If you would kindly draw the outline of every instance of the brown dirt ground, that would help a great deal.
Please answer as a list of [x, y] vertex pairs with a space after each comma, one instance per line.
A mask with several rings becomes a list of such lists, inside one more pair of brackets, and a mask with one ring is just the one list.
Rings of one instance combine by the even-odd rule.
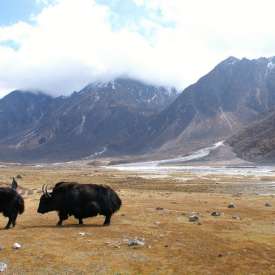
[[[103, 170], [91, 167], [68, 168], [64, 167], [53, 168], [9, 167], [0, 169], [0, 184], [10, 182], [12, 176], [19, 174], [23, 177], [18, 181], [25, 199], [26, 209], [24, 214], [17, 219], [17, 226], [10, 230], [0, 230], [0, 243], [4, 248], [0, 252], [0, 261], [8, 264], [8, 274], [112, 274], [116, 275], [141, 274], [275, 274], [275, 197], [269, 196], [235, 194], [235, 189], [230, 187], [233, 179], [222, 177], [218, 180], [223, 183], [217, 185], [217, 180], [192, 178], [182, 181], [163, 178], [145, 178], [135, 174]], [[123, 202], [121, 210], [113, 216], [111, 227], [102, 227], [103, 216], [84, 220], [85, 225], [81, 226], [77, 225], [77, 220], [70, 218], [61, 229], [56, 227], [57, 218], [56, 213], [41, 215], [36, 213], [42, 184], [53, 184], [61, 180], [76, 180], [84, 183], [92, 182], [109, 184], [118, 192]], [[125, 241], [134, 237], [145, 238], [145, 247], [130, 248]], [[187, 216], [192, 212], [199, 213], [200, 223], [190, 223]], [[11, 248], [14, 242], [20, 243], [22, 248], [16, 251]], [[212, 217], [210, 213], [216, 210], [222, 212], [221, 217]], [[227, 205], [233, 201], [237, 207], [228, 210]], [[4, 227], [7, 221], [1, 215], [0, 226]], [[274, 207], [265, 207], [265, 202], [270, 202]], [[234, 214], [240, 216], [241, 220], [233, 219]], [[83, 237], [79, 232], [86, 232]], [[241, 182], [247, 180], [239, 177]], [[156, 210], [157, 206], [164, 210]]]

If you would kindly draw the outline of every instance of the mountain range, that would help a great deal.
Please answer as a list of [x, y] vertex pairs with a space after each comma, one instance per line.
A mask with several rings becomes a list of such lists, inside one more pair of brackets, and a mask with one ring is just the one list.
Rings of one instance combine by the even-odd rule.
[[0, 100], [0, 125], [1, 129], [0, 142], [0, 159], [8, 161], [61, 161], [101, 155], [104, 153], [109, 155], [130, 153], [133, 146], [130, 141], [136, 139], [150, 117], [160, 112], [172, 102], [177, 95], [177, 90], [147, 85], [137, 80], [119, 78], [113, 81], [92, 83], [80, 91], [74, 93], [70, 96], [53, 98], [44, 94], [25, 91], [15, 91]]
[[[119, 78], [112, 81], [91, 83], [79, 92], [74, 92], [71, 96], [55, 98], [39, 92], [19, 91], [12, 92], [0, 100], [0, 161], [67, 161], [77, 159], [110, 156], [137, 155], [151, 155], [158, 157], [181, 155], [225, 139], [242, 158], [257, 160], [271, 157], [270, 153], [273, 149], [274, 114], [275, 96], [275, 58], [243, 59], [230, 57], [217, 65], [214, 69], [179, 94], [175, 89], [149, 85], [133, 79], [125, 78]], [[261, 149], [255, 151], [255, 140], [262, 146], [266, 143], [265, 150]], [[269, 140], [262, 144], [263, 137]]]
[[154, 148], [161, 154], [171, 154], [188, 153], [192, 150], [212, 144], [218, 141], [225, 140], [270, 111], [274, 107], [275, 101], [275, 58], [263, 58], [252, 60], [230, 57], [218, 65], [210, 72], [197, 81], [198, 82], [188, 87], [164, 110], [150, 121], [146, 138], [152, 148]]

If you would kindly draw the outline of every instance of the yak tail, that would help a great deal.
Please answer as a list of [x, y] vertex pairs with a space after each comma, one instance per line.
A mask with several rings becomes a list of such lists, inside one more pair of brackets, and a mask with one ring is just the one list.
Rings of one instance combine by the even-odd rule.
[[18, 196], [17, 201], [17, 205], [19, 214], [22, 214], [23, 213], [25, 208], [24, 203], [24, 199], [20, 196]]

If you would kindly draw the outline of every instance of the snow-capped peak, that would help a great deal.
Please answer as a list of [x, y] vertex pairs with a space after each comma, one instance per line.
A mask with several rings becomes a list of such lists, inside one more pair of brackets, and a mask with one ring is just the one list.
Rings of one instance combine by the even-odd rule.
[[111, 87], [113, 90], [117, 88], [116, 87], [115, 80], [110, 80], [112, 81], [97, 81], [91, 84], [90, 86], [92, 86], [94, 88], [106, 88], [110, 86], [111, 86]]
[[272, 60], [270, 60], [267, 65], [268, 70], [272, 70], [275, 66], [275, 61], [274, 64]]

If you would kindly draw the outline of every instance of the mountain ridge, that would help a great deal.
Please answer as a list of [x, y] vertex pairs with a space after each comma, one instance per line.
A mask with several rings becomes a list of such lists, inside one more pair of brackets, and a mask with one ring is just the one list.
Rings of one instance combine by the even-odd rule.
[[[174, 89], [149, 85], [133, 79], [119, 78], [112, 81], [91, 83], [78, 92], [74, 92], [71, 96], [54, 98], [44, 95], [38, 94], [31, 99], [26, 104], [24, 100], [11, 101], [6, 107], [5, 102], [11, 95], [0, 100], [0, 124], [6, 136], [0, 137], [0, 159], [41, 160], [49, 161], [56, 160], [60, 161], [99, 156], [145, 155], [153, 157], [179, 156], [227, 139], [274, 108], [275, 104], [275, 57], [252, 59], [229, 57], [213, 68], [210, 72], [188, 87], [180, 94]], [[21, 115], [17, 116], [13, 106], [18, 104]], [[27, 118], [25, 123], [21, 123], [21, 118]], [[37, 107], [34, 106], [37, 99]], [[32, 117], [32, 110], [35, 110]]]
[[229, 57], [217, 65], [210, 72], [188, 87], [178, 96], [176, 100], [149, 123], [149, 128], [154, 129], [148, 133], [146, 139], [152, 141], [150, 145], [154, 148], [161, 147], [157, 150], [161, 153], [174, 152], [188, 153], [189, 148], [191, 150], [206, 146], [227, 138], [235, 133], [243, 127], [258, 118], [260, 114], [265, 113], [273, 107], [275, 103], [275, 94], [273, 93], [275, 80], [275, 65], [275, 58], [262, 58], [250, 60], [245, 58], [239, 59], [233, 57]]
[[[41, 98], [47, 97], [49, 106], [39, 106], [38, 94], [32, 94], [28, 92], [18, 92], [14, 94], [20, 97], [27, 95], [32, 95], [30, 101], [36, 100], [39, 108], [45, 109], [45, 112], [35, 122], [31, 121], [23, 130], [18, 132], [17, 135], [7, 135], [7, 139], [0, 139], [0, 158], [4, 159], [7, 154], [11, 160], [15, 159], [30, 160], [35, 159], [52, 160], [68, 160], [85, 157], [108, 148], [110, 154], [116, 153], [117, 151], [126, 152], [130, 150], [130, 144], [127, 144], [132, 136], [141, 129], [144, 129], [144, 125], [147, 118], [159, 112], [167, 106], [177, 95], [177, 91], [174, 88], [169, 90], [163, 87], [157, 87], [145, 84], [137, 80], [119, 78], [119, 79], [99, 85], [97, 83], [88, 85], [80, 91], [74, 93], [70, 96], [53, 98], [47, 95], [39, 94]], [[12, 127], [16, 127], [16, 121], [10, 120], [9, 123]], [[8, 95], [0, 101], [0, 104], [12, 96]], [[10, 109], [13, 109], [12, 105], [17, 101], [10, 104]], [[3, 114], [8, 112], [3, 109]], [[3, 129], [6, 124], [2, 123]]]

